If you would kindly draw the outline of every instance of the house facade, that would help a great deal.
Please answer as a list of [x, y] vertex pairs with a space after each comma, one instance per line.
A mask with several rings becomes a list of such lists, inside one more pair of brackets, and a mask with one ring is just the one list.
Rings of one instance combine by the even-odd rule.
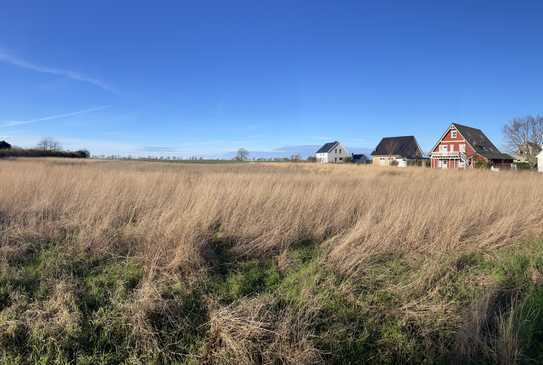
[[478, 163], [485, 163], [495, 168], [499, 168], [506, 169], [511, 168], [513, 161], [512, 157], [499, 151], [495, 146], [481, 130], [454, 123], [449, 126], [432, 150], [430, 155], [432, 168], [450, 169], [459, 168], [468, 168], [475, 167]]
[[337, 141], [324, 144], [316, 153], [316, 161], [320, 163], [341, 163], [345, 162], [345, 159], [351, 156], [345, 146]]
[[514, 155], [515, 161], [525, 163], [529, 163], [533, 166], [537, 161], [537, 157], [540, 152], [542, 152], [542, 148], [539, 144], [531, 142], [522, 144], [518, 147], [516, 152]]
[[538, 170], [539, 172], [543, 173], [543, 150], [538, 156]]
[[387, 137], [382, 139], [372, 154], [372, 165], [385, 167], [386, 166], [393, 166], [406, 167], [409, 161], [415, 161], [423, 159], [423, 152], [414, 136], [404, 136], [400, 137]]

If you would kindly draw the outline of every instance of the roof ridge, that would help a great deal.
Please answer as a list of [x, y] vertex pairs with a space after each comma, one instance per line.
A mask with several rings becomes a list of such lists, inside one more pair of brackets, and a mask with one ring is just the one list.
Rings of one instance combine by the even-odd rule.
[[401, 138], [412, 137], [416, 137], [413, 135], [405, 135], [403, 136], [397, 136], [383, 137], [383, 139], [388, 138]]
[[452, 125], [459, 127], [471, 129], [479, 131], [483, 132], [482, 131], [482, 130], [478, 128], [473, 127], [453, 122]]
[[339, 145], [341, 143], [338, 141], [334, 141], [332, 142], [327, 142], [322, 145], [318, 150], [316, 153], [327, 153], [332, 150], [335, 146]]

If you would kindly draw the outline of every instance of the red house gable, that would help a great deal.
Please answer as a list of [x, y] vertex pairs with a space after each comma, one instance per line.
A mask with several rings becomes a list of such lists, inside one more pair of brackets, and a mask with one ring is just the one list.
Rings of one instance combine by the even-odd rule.
[[476, 154], [474, 150], [454, 125], [451, 125], [432, 150], [431, 155], [431, 168], [453, 168], [466, 167], [466, 161], [464, 161], [468, 156], [470, 157]]
[[512, 162], [512, 158], [506, 154], [502, 154], [486, 136], [481, 130], [457, 124], [452, 124], [431, 151], [431, 168], [462, 168], [473, 167], [477, 161], [484, 161], [503, 168], [509, 167]]

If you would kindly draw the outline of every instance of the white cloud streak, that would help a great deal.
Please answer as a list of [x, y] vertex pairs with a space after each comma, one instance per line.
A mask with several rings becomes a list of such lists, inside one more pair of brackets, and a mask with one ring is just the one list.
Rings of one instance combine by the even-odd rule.
[[118, 93], [115, 89], [105, 82], [101, 80], [87, 76], [78, 72], [62, 69], [53, 68], [36, 64], [20, 58], [0, 49], [0, 62], [12, 65], [21, 68], [41, 73], [49, 74], [64, 77], [72, 80], [90, 84], [112, 93], [116, 94]]
[[84, 114], [86, 114], [103, 110], [110, 108], [112, 106], [107, 105], [101, 106], [89, 109], [69, 113], [53, 115], [39, 118], [26, 120], [17, 120], [7, 121], [0, 123], [0, 127], [10, 127], [17, 126], [45, 121], [60, 119], [67, 118]]

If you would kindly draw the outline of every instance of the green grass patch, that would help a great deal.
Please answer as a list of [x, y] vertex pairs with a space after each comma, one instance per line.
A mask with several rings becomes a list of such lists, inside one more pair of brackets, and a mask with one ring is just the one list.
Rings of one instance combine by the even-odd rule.
[[[497, 344], [504, 342], [503, 319], [514, 315], [514, 330], [524, 359], [537, 363], [543, 359], [543, 242], [535, 242], [493, 251], [431, 257], [393, 253], [374, 255], [357, 276], [346, 277], [332, 270], [318, 246], [308, 241], [294, 245], [279, 257], [244, 259], [231, 254], [229, 245], [217, 242], [210, 256], [210, 269], [206, 277], [195, 282], [176, 276], [160, 277], [144, 296], [144, 269], [135, 258], [100, 256], [90, 256], [76, 249], [63, 249], [61, 245], [41, 244], [25, 251], [24, 260], [4, 260], [0, 266], [0, 362], [38, 364], [197, 363], [218, 345], [210, 328], [210, 304], [242, 308], [253, 300], [274, 298], [264, 312], [273, 319], [269, 325], [278, 327], [286, 314], [299, 316], [293, 325], [300, 325], [323, 362], [334, 364], [359, 363], [447, 363], [453, 358], [469, 363], [476, 359], [489, 363], [496, 361]], [[457, 332], [470, 321], [469, 314], [481, 298], [489, 298], [487, 306], [479, 311], [483, 319], [477, 339], [481, 343], [467, 355], [457, 349]], [[263, 351], [272, 344], [272, 328], [270, 333], [257, 341], [271, 341], [254, 348]]]

